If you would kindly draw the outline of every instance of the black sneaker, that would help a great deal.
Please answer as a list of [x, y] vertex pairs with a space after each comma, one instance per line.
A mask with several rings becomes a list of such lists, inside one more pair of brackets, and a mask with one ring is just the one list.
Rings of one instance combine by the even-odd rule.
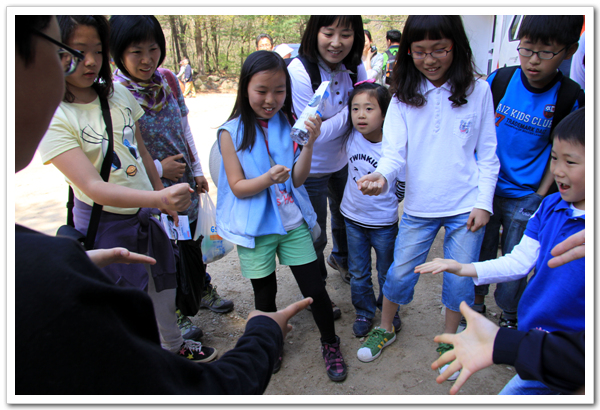
[[340, 318], [342, 314], [342, 313], [339, 307], [332, 301], [333, 316], [334, 320], [336, 320]]
[[216, 359], [217, 355], [217, 349], [205, 346], [202, 343], [190, 340], [184, 340], [177, 354], [190, 360], [194, 362], [201, 363], [206, 363]]
[[510, 329], [517, 329], [518, 327], [518, 319], [512, 319], [506, 318], [502, 313], [500, 317], [498, 323], [500, 327], [504, 327]]
[[331, 344], [323, 343], [321, 349], [323, 357], [325, 361], [327, 373], [328, 377], [333, 381], [339, 382], [345, 380], [347, 376], [347, 367], [340, 350], [340, 340], [338, 336], [336, 336], [336, 342]]
[[353, 334], [357, 337], [365, 337], [369, 332], [372, 326], [372, 320], [366, 317], [357, 314], [355, 321], [353, 325]]
[[401, 330], [402, 326], [401, 320], [397, 311], [396, 314], [394, 316], [393, 321], [392, 323], [394, 327], [395, 333], [397, 333]]
[[326, 261], [329, 266], [334, 269], [339, 271], [341, 277], [344, 282], [350, 284], [350, 281], [351, 277], [349, 272], [348, 269], [344, 268], [340, 265], [337, 262], [335, 258], [332, 254], [330, 254]]
[[197, 340], [203, 336], [203, 330], [195, 326], [187, 316], [183, 315], [179, 309], [176, 310], [177, 318], [177, 323], [182, 335], [183, 339], [190, 340]]
[[205, 308], [209, 309], [214, 312], [219, 313], [226, 313], [232, 311], [234, 308], [234, 303], [233, 301], [221, 298], [216, 291], [217, 287], [212, 285], [213, 284], [208, 284], [203, 292], [201, 301], [200, 308]]

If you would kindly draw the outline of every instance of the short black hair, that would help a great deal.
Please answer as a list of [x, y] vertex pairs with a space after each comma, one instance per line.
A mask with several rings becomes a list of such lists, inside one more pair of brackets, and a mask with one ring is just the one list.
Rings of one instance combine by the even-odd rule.
[[258, 47], [258, 45], [259, 41], [263, 38], [267, 38], [270, 42], [272, 47], [274, 45], [272, 37], [269, 34], [265, 33], [260, 33], [256, 38], [256, 47]]
[[317, 63], [319, 54], [318, 47], [318, 35], [321, 27], [333, 25], [337, 20], [339, 26], [344, 27], [350, 27], [354, 32], [354, 40], [351, 50], [342, 62], [350, 70], [355, 71], [356, 67], [360, 64], [365, 41], [364, 38], [364, 31], [362, 17], [358, 15], [339, 16], [335, 15], [312, 15], [309, 19], [301, 41], [299, 53], [313, 63]]
[[386, 32], [386, 39], [391, 41], [393, 43], [400, 43], [401, 39], [401, 32], [398, 30], [394, 29]]
[[572, 144], [579, 144], [585, 147], [585, 106], [567, 115], [554, 129], [552, 135], [552, 139], [557, 138], [558, 140], [568, 142]]
[[[67, 16], [57, 16], [57, 20], [60, 28], [62, 42], [67, 44], [77, 27], [82, 26], [94, 27], [96, 30], [100, 39], [102, 48], [102, 65], [93, 86], [96, 91], [105, 98], [112, 94], [113, 88], [112, 75], [110, 65], [109, 41], [110, 31], [109, 23], [104, 15], [69, 15]], [[65, 86], [65, 92], [64, 101], [69, 102], [73, 102], [75, 97]]]
[[52, 16], [46, 15], [15, 15], [15, 39], [16, 51], [23, 60], [26, 67], [33, 62], [35, 53], [33, 42], [34, 31], [42, 31], [46, 29], [50, 23]]
[[528, 15], [524, 17], [518, 33], [518, 39], [520, 40], [525, 37], [534, 43], [540, 41], [544, 43], [554, 42], [558, 45], [569, 46], [573, 44], [578, 43], [584, 22], [584, 15]]
[[121, 72], [122, 72], [128, 77], [132, 77], [124, 65], [122, 60], [122, 56], [127, 48], [132, 45], [147, 41], [154, 41], [158, 44], [161, 54], [157, 68], [162, 64], [166, 56], [166, 42], [161, 25], [154, 15], [113, 15], [109, 20], [111, 29], [110, 40], [110, 49], [115, 63]]

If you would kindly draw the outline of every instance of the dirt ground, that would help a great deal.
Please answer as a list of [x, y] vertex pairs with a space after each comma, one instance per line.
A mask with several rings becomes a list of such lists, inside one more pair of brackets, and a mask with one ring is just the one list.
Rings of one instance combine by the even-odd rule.
[[[272, 377], [266, 395], [446, 395], [451, 386], [451, 381], [439, 385], [434, 381], [438, 373], [430, 369], [430, 364], [438, 357], [433, 337], [443, 331], [444, 318], [441, 300], [442, 277], [429, 275], [421, 277], [416, 287], [414, 301], [399, 310], [404, 324], [396, 342], [386, 348], [378, 360], [370, 363], [361, 363], [355, 355], [363, 340], [352, 336], [352, 326], [355, 316], [350, 297], [350, 286], [342, 281], [338, 272], [328, 267], [329, 273], [327, 289], [331, 298], [342, 310], [342, 317], [336, 321], [336, 331], [342, 341], [342, 351], [349, 368], [347, 380], [338, 384], [328, 379], [320, 352], [319, 335], [310, 312], [304, 310], [290, 321], [294, 327], [285, 342], [282, 370]], [[14, 197], [16, 222], [51, 235], [65, 222], [66, 213], [67, 186], [61, 174], [52, 166], [43, 166], [37, 154], [29, 167], [15, 176], [14, 193], [9, 187], [8, 200]], [[217, 348], [221, 354], [234, 347], [236, 341], [243, 331], [247, 315], [253, 308], [253, 297], [250, 281], [241, 276], [236, 250], [224, 258], [207, 266], [220, 295], [235, 301], [235, 310], [227, 314], [217, 314], [203, 309], [191, 320], [204, 330], [203, 344]], [[216, 128], [228, 118], [235, 99], [235, 94], [198, 94], [198, 98], [186, 99], [190, 112], [190, 122], [204, 169], [208, 178], [208, 153], [216, 138]], [[495, 395], [515, 373], [511, 366], [493, 366], [472, 376], [458, 394], [467, 395]], [[283, 307], [301, 298], [300, 292], [288, 267], [277, 266], [278, 290], [277, 301], [278, 307]], [[442, 256], [443, 232], [439, 232], [428, 259]], [[500, 313], [492, 297], [487, 297], [488, 319], [496, 321]], [[211, 180], [210, 193], [216, 203], [216, 188]], [[399, 403], [407, 400], [390, 397], [388, 403]], [[325, 256], [332, 250], [330, 238]], [[373, 252], [373, 271], [375, 272], [375, 257]], [[374, 321], [379, 322], [379, 312]]]

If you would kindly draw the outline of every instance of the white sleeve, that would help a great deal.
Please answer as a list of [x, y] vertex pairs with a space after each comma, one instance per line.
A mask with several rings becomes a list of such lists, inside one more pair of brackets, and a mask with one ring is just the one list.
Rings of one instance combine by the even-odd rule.
[[382, 190], [382, 194], [386, 193], [391, 189], [399, 175], [403, 175], [406, 162], [406, 150], [408, 134], [407, 126], [404, 118], [401, 112], [401, 106], [396, 96], [393, 96], [387, 111], [383, 127], [382, 153], [376, 171], [382, 174], [386, 179], [386, 183]]
[[485, 94], [482, 99], [480, 130], [476, 146], [477, 164], [479, 169], [478, 192], [478, 196], [474, 207], [493, 213], [493, 198], [500, 168], [500, 163], [496, 153], [497, 140], [496, 135], [495, 116], [491, 91], [487, 83], [481, 82], [479, 86], [483, 85]]
[[379, 53], [379, 54], [375, 55], [371, 61], [371, 68], [367, 73], [367, 79], [375, 79], [376, 81], [380, 79], [383, 68], [383, 55]]
[[163, 175], [163, 171], [161, 162], [157, 159], [155, 159], [154, 162], [155, 165], [159, 176], [160, 177], [162, 178]]
[[185, 137], [190, 148], [191, 152], [195, 159], [195, 161], [192, 165], [192, 169], [194, 177], [203, 176], [203, 173], [199, 157], [196, 148], [193, 135], [192, 135], [187, 116], [183, 116], [182, 119], [182, 123], [184, 131]]
[[538, 241], [523, 234], [522, 240], [513, 249], [510, 253], [499, 258], [487, 261], [473, 263], [477, 273], [477, 277], [472, 279], [475, 285], [479, 285], [513, 281], [526, 277], [535, 265], [539, 256], [540, 246]]

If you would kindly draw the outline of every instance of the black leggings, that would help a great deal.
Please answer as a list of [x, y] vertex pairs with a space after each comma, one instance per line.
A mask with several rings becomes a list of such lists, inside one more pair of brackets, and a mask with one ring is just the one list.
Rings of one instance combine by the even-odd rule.
[[[311, 308], [315, 322], [320, 332], [322, 343], [335, 343], [336, 339], [332, 306], [331, 301], [325, 288], [325, 284], [321, 278], [316, 260], [308, 264], [296, 266], [290, 266], [293, 274], [304, 297], [313, 297], [313, 302]], [[251, 279], [254, 292], [255, 302], [255, 309], [268, 312], [273, 312], [277, 311], [276, 302], [277, 284], [275, 271], [267, 277], [257, 279]]]

